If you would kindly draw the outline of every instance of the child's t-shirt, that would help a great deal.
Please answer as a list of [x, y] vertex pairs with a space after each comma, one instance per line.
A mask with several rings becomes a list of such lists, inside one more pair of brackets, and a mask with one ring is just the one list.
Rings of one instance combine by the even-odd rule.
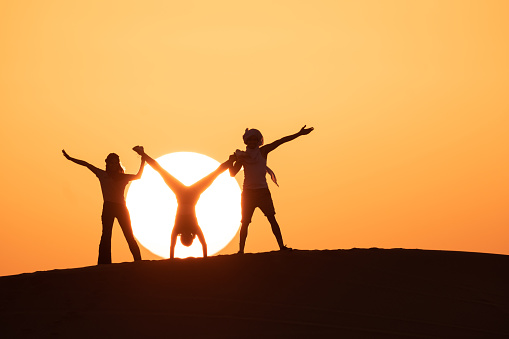
[[268, 186], [266, 179], [267, 165], [267, 159], [263, 157], [261, 153], [259, 148], [254, 149], [246, 148], [246, 152], [237, 152], [237, 156], [239, 160], [242, 164], [244, 168], [244, 180], [243, 189], [254, 189], [267, 188]]

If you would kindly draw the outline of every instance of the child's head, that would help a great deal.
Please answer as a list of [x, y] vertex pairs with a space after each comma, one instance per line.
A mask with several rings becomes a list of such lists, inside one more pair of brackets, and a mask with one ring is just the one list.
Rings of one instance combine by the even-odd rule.
[[106, 170], [109, 174], [113, 174], [124, 173], [124, 169], [120, 161], [119, 156], [115, 153], [111, 153], [106, 157], [105, 161], [106, 165]]
[[191, 246], [194, 240], [195, 236], [195, 234], [191, 233], [182, 233], [180, 236], [180, 240], [183, 245], [187, 247]]
[[263, 145], [264, 141], [263, 137], [260, 131], [256, 129], [247, 129], [247, 127], [243, 136], [244, 143], [246, 144], [248, 148], [255, 148]]

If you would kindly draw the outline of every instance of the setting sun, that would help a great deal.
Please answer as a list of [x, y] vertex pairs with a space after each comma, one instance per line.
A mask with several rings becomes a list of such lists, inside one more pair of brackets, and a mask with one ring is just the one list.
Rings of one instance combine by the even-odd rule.
[[[174, 223], [177, 207], [176, 197], [157, 172], [147, 165], [141, 179], [132, 183], [128, 190], [126, 202], [131, 215], [133, 233], [141, 244], [153, 253], [164, 258], [168, 258], [170, 251], [170, 236]], [[225, 247], [234, 237], [240, 224], [240, 189], [235, 179], [230, 177], [226, 171], [220, 175], [214, 182], [201, 196], [196, 207], [196, 214], [208, 246], [209, 255], [213, 255]], [[202, 154], [190, 152], [178, 152], [165, 155], [155, 159], [163, 168], [187, 186], [192, 184], [217, 168], [219, 162]], [[202, 256], [202, 250], [199, 241], [195, 240], [191, 247], [185, 247], [178, 241], [175, 250], [175, 257], [183, 258], [191, 256], [197, 257]]]

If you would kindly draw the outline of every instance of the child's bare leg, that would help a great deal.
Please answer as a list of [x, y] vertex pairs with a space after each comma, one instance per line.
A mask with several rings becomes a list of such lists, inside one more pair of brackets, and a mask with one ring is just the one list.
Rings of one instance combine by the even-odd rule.
[[239, 247], [239, 253], [244, 253], [245, 244], [248, 232], [248, 230], [249, 222], [243, 222], [241, 226], [240, 234]]
[[271, 225], [272, 231], [275, 236], [280, 249], [285, 249], [286, 247], [283, 242], [282, 236], [279, 225], [278, 224], [276, 220], [275, 215], [270, 215], [272, 216], [267, 216], [267, 218], [269, 221]]
[[179, 180], [174, 177], [161, 166], [160, 165], [157, 161], [152, 158], [145, 153], [141, 153], [146, 162], [155, 170], [159, 173], [165, 182], [174, 193], [177, 194], [180, 190], [185, 189], [185, 185], [182, 184]]
[[196, 190], [200, 194], [204, 192], [215, 180], [218, 176], [224, 172], [228, 167], [228, 162], [226, 162], [218, 166], [218, 168], [189, 187]]

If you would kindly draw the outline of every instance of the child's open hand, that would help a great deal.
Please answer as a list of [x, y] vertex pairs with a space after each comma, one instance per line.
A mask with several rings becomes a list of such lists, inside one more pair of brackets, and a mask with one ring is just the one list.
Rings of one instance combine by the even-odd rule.
[[304, 125], [299, 132], [300, 135], [306, 135], [310, 133], [310, 132], [314, 130], [314, 128], [312, 127], [308, 128], [304, 128], [307, 126], [305, 125]]

